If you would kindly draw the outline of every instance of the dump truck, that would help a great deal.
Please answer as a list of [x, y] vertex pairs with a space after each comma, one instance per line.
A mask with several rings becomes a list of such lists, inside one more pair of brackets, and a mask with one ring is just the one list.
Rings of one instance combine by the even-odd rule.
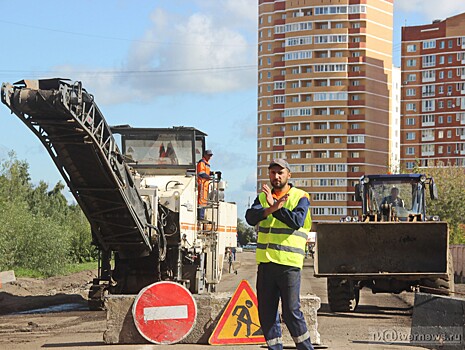
[[40, 80], [23, 80], [13, 84], [2, 83], [1, 100], [39, 139], [49, 154], [90, 224], [93, 241], [99, 251], [98, 277], [94, 279], [89, 292], [89, 305], [91, 309], [101, 309], [106, 294], [135, 294], [151, 283], [168, 280], [180, 283], [194, 293], [213, 292], [220, 281], [226, 248], [237, 246], [237, 205], [225, 201], [225, 182], [220, 171], [212, 172], [209, 195], [203, 220], [198, 220], [196, 165], [206, 148], [206, 134], [192, 127], [154, 128], [137, 128], [127, 125], [112, 127], [108, 125], [93, 96], [84, 89], [81, 82], [74, 82], [64, 79], [44, 79]]
[[374, 293], [397, 293], [419, 289], [425, 292], [447, 295], [454, 290], [454, 276], [452, 259], [449, 252], [449, 235], [447, 223], [439, 221], [439, 217], [426, 214], [426, 197], [428, 191], [431, 199], [437, 199], [437, 189], [433, 178], [420, 174], [388, 174], [384, 175], [363, 175], [355, 187], [355, 199], [362, 203], [362, 216], [340, 218], [340, 222], [319, 222], [316, 230], [315, 277], [327, 277], [327, 295], [330, 309], [335, 312], [345, 312], [352, 311], [358, 306], [361, 288], [369, 288]]

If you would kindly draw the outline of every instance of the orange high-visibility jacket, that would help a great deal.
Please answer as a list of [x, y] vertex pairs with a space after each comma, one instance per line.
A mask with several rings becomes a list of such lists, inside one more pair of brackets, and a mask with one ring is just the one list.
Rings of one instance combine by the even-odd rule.
[[209, 185], [210, 181], [210, 165], [208, 161], [203, 157], [197, 164], [197, 173], [198, 195], [198, 204], [203, 206], [207, 205], [208, 193]]

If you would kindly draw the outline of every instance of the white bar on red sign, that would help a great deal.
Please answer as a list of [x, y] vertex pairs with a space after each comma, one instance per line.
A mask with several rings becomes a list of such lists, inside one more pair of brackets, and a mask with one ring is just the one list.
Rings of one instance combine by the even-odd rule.
[[176, 306], [168, 306], [152, 307], [144, 308], [144, 321], [158, 320], [179, 319], [184, 319], [188, 318], [188, 310], [187, 305], [178, 305]]

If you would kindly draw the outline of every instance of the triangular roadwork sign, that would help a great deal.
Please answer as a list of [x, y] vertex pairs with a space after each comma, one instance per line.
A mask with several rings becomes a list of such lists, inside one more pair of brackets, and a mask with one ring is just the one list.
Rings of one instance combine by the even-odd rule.
[[247, 280], [242, 280], [229, 302], [213, 332], [209, 339], [209, 345], [236, 344], [258, 344], [265, 343], [265, 339], [259, 322], [257, 302], [257, 298], [255, 294]]

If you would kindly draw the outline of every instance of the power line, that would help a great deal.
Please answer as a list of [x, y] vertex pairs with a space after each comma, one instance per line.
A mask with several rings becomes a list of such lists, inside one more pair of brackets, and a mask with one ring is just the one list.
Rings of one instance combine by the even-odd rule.
[[76, 32], [59, 29], [33, 25], [9, 21], [4, 20], [0, 18], [0, 23], [19, 26], [27, 28], [36, 29], [53, 32], [66, 34], [86, 37], [90, 38], [110, 40], [123, 41], [135, 43], [153, 44], [170, 45], [188, 46], [205, 47], [213, 47], [217, 46], [220, 47], [256, 47], [257, 44], [250, 44], [240, 45], [217, 43], [204, 44], [200, 44], [188, 42], [184, 43], [176, 42], [156, 41], [132, 39], [122, 38], [93, 34]]
[[33, 74], [61, 74], [65, 73], [82, 74], [116, 75], [126, 75], [149, 74], [177, 73], [194, 73], [209, 72], [236, 71], [241, 71], [245, 70], [256, 69], [258, 65], [246, 65], [242, 66], [213, 67], [203, 68], [174, 69], [167, 69], [139, 70], [113, 70], [91, 71], [77, 71], [67, 72], [56, 70], [37, 71], [11, 70], [1, 70], [0, 68], [0, 73], [4, 73], [6, 74], [10, 73]]

